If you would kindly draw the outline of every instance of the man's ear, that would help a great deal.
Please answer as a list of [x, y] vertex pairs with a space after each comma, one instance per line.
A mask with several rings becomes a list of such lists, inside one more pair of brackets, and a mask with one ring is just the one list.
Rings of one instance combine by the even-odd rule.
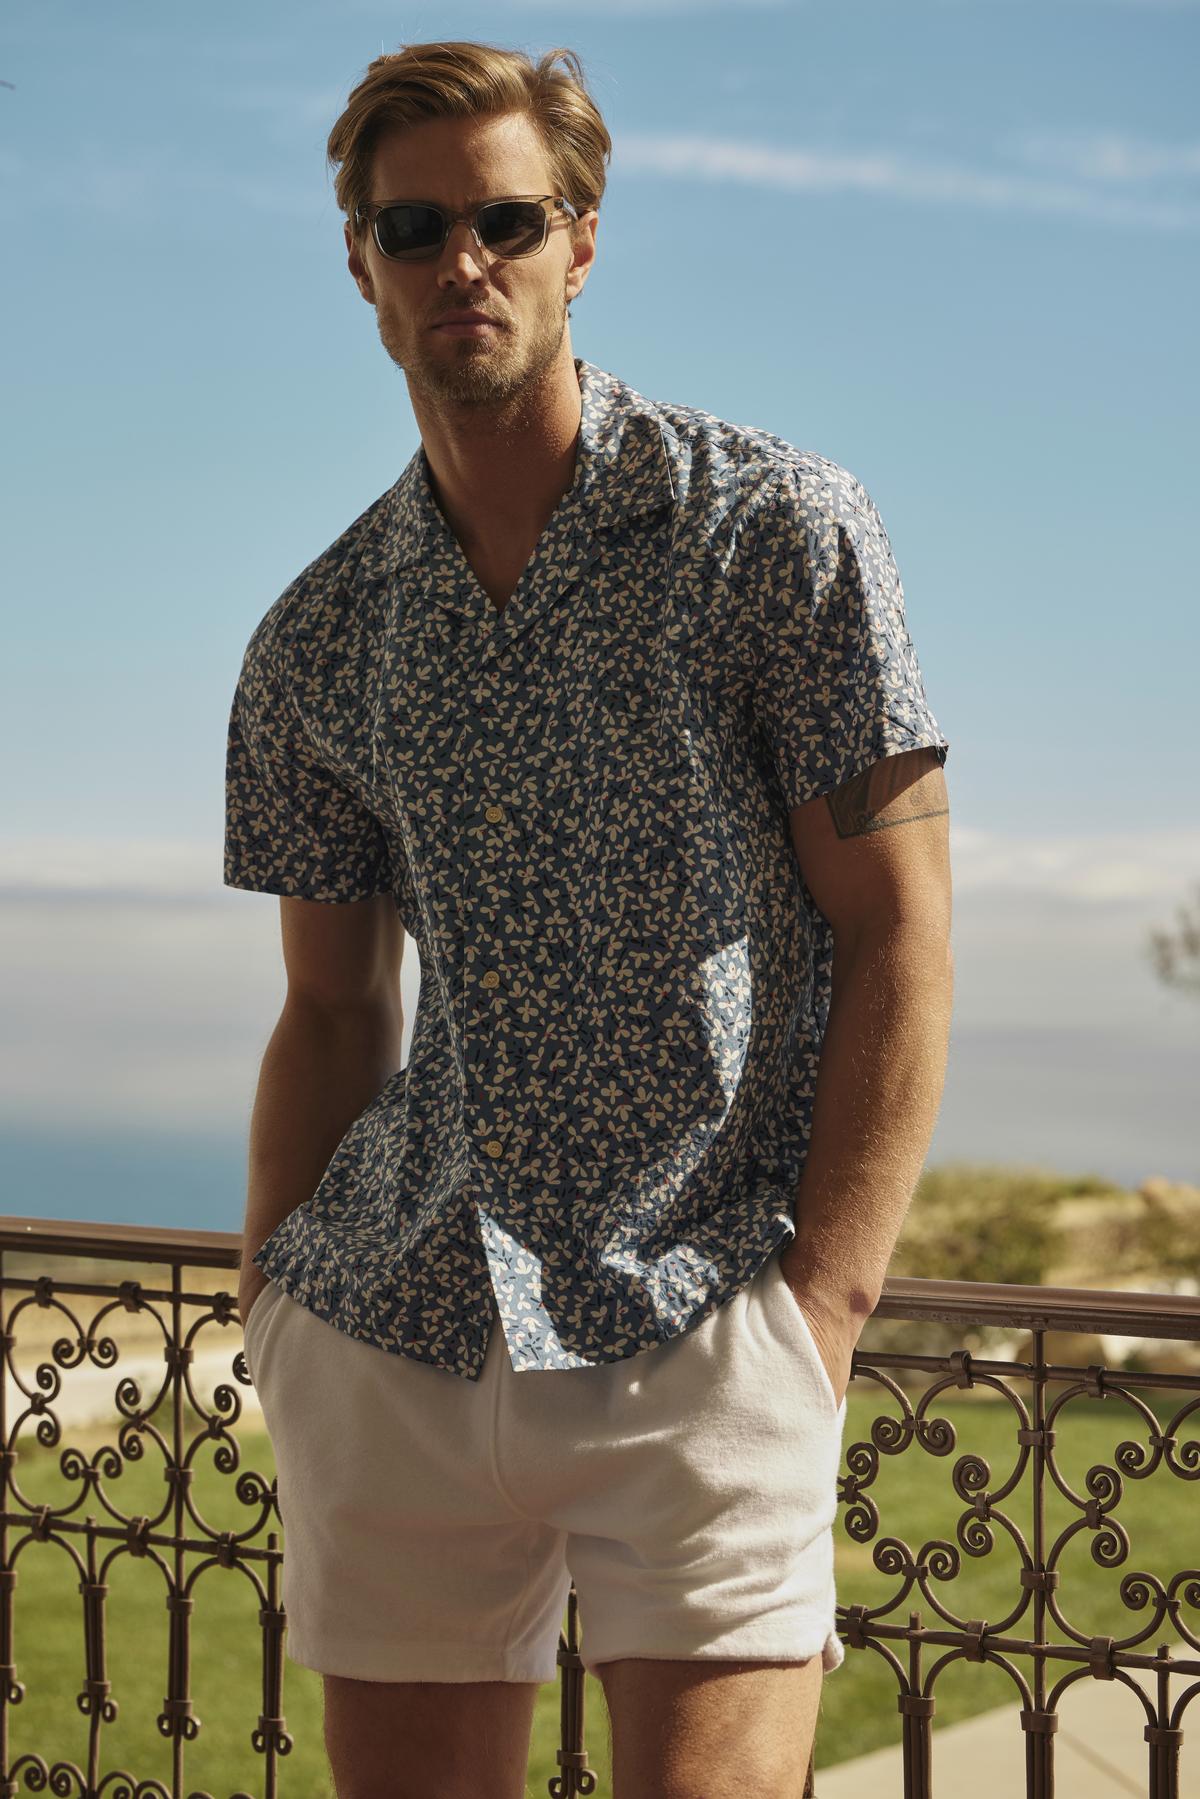
[[349, 221], [345, 219], [343, 226], [349, 269], [362, 297], [370, 304], [375, 304], [373, 285], [361, 248], [355, 241]]
[[[568, 310], [571, 301], [579, 297], [595, 259], [595, 232], [599, 216], [597, 209], [591, 209], [581, 216], [580, 226], [586, 222], [587, 228], [574, 237], [572, 262], [567, 272], [568, 285], [573, 274], [579, 273], [578, 284], [573, 294], [568, 295]], [[578, 257], [574, 252], [582, 246], [587, 252], [583, 257]]]

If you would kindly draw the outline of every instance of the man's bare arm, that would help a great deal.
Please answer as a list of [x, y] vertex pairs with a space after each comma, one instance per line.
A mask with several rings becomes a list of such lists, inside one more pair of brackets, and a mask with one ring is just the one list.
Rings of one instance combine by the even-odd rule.
[[935, 750], [923, 748], [887, 757], [834, 791], [790, 812], [793, 845], [805, 883], [834, 932], [833, 991], [819, 1065], [809, 1150], [794, 1208], [797, 1234], [781, 1258], [790, 1283], [824, 1316], [855, 1319], [854, 1335], [879, 1300], [890, 1259], [927, 1152], [942, 1094], [953, 998], [948, 803], [944, 776]]
[[243, 1321], [267, 1278], [250, 1259], [289, 1213], [311, 1198], [344, 1133], [401, 1065], [402, 1016], [399, 977], [404, 935], [391, 894], [341, 905], [281, 897], [281, 934], [288, 984], [284, 1006], [264, 1054], [250, 1127], [248, 1187], [239, 1300]]

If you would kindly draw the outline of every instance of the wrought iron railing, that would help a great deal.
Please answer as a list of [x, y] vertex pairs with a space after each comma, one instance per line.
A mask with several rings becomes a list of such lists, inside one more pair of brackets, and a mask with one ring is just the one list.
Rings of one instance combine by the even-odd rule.
[[[1004, 1672], [1021, 1701], [1026, 1799], [1052, 1799], [1058, 1703], [1076, 1681], [1101, 1680], [1131, 1687], [1144, 1707], [1147, 1799], [1179, 1799], [1184, 1716], [1200, 1688], [1200, 1439], [1186, 1434], [1200, 1411], [1200, 1360], [1186, 1355], [1171, 1369], [1124, 1371], [1044, 1358], [1050, 1333], [1200, 1343], [1200, 1299], [1170, 1295], [892, 1278], [856, 1352], [851, 1395], [875, 1389], [892, 1408], [873, 1419], [866, 1438], [846, 1436], [839, 1488], [845, 1534], [857, 1545], [873, 1545], [873, 1570], [893, 1586], [878, 1604], [859, 1601], [839, 1574], [839, 1633], [849, 1649], [878, 1656], [896, 1676], [905, 1799], [930, 1799], [933, 1789], [935, 1691], [953, 1663], [990, 1663]], [[280, 1597], [283, 1544], [267, 1523], [278, 1511], [274, 1484], [239, 1467], [235, 1427], [243, 1409], [235, 1384], [251, 1385], [240, 1349], [232, 1362], [235, 1385], [219, 1384], [208, 1407], [194, 1387], [196, 1347], [212, 1327], [241, 1326], [235, 1297], [242, 1245], [239, 1234], [8, 1218], [0, 1219], [0, 1307], [5, 1365], [0, 1397], [3, 1509], [0, 1513], [0, 1796], [32, 1789], [86, 1795], [115, 1790], [170, 1799], [208, 1799], [185, 1780], [185, 1749], [197, 1733], [190, 1682], [193, 1597], [206, 1570], [239, 1568], [253, 1583], [259, 1602], [263, 1704], [252, 1737], [266, 1799], [287, 1791], [280, 1764], [292, 1747], [283, 1708], [286, 1615]], [[999, 1619], [962, 1618], [938, 1591], [959, 1574], [960, 1547], [940, 1538], [916, 1546], [886, 1535], [877, 1489], [885, 1462], [913, 1450], [945, 1459], [956, 1449], [955, 1425], [932, 1408], [945, 1390], [993, 1393], [1011, 1412], [1013, 1458], [997, 1483], [980, 1454], [961, 1454], [952, 1466], [959, 1546], [970, 1556], [987, 1556], [999, 1532], [1020, 1566], [1010, 1605]], [[31, 1751], [10, 1762], [10, 1713], [26, 1696], [17, 1659], [17, 1566], [30, 1541], [66, 1545], [80, 1572], [85, 1673], [75, 1704], [90, 1722], [86, 1767]], [[168, 1617], [167, 1682], [157, 1729], [171, 1743], [171, 1784], [103, 1771], [104, 1727], [116, 1716], [106, 1661], [107, 1575], [122, 1556], [153, 1557], [165, 1580]], [[1157, 1573], [1135, 1568], [1122, 1578], [1113, 1635], [1091, 1634], [1074, 1621], [1060, 1566], [1068, 1543], [1088, 1531], [1093, 1561], [1112, 1570], [1127, 1561], [1131, 1543], [1119, 1513], [1128, 1482], [1163, 1482], [1158, 1501], [1180, 1518], [1177, 1568]], [[52, 1448], [64, 1438], [55, 1407], [73, 1370], [85, 1367], [114, 1375], [111, 1414], [119, 1439], [91, 1458], [64, 1445], [60, 1468], [82, 1488], [60, 1507], [34, 1503], [21, 1485], [21, 1432]], [[573, 1586], [559, 1648], [561, 1727], [553, 1799], [596, 1791], [585, 1748], [584, 1680]], [[1132, 1428], [1108, 1461], [1091, 1466], [1078, 1492], [1061, 1468], [1055, 1447], [1069, 1407], [1119, 1399]], [[187, 1435], [189, 1407], [217, 1446], [249, 1520], [246, 1530], [219, 1530], [197, 1507], [190, 1477], [197, 1440]], [[147, 1396], [126, 1376], [104, 1321], [118, 1311], [153, 1322], [163, 1351], [164, 1373]], [[123, 1460], [144, 1458], [148, 1440], [161, 1458], [168, 1499], [158, 1517], [126, 1514], [110, 1488]], [[945, 1332], [1029, 1334], [1030, 1356], [995, 1357], [961, 1347], [921, 1354], [893, 1327], [886, 1349], [868, 1341], [877, 1320], [910, 1326], [913, 1345]], [[37, 1308], [60, 1313], [63, 1329], [29, 1379], [19, 1364]], [[166, 1285], [104, 1277], [103, 1263], [166, 1267]], [[1051, 1539], [1046, 1499], [1056, 1491], [1074, 1515]], [[200, 1271], [229, 1271], [230, 1285], [214, 1289]], [[1153, 1699], [1131, 1675], [1152, 1674]]]

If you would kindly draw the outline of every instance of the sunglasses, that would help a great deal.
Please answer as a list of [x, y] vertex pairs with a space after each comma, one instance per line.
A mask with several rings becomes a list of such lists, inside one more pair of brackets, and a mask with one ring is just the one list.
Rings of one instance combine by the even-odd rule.
[[469, 224], [479, 245], [494, 256], [511, 259], [537, 254], [544, 246], [553, 212], [562, 211], [577, 221], [580, 215], [568, 200], [558, 195], [510, 196], [487, 202], [466, 212], [454, 213], [431, 202], [409, 201], [381, 205], [366, 203], [355, 208], [356, 225], [370, 221], [377, 246], [386, 258], [404, 262], [430, 259], [440, 254], [453, 226], [462, 219]]

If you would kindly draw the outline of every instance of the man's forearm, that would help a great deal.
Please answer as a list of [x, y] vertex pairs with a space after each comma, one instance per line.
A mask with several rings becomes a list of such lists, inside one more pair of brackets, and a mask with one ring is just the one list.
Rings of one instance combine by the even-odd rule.
[[793, 1211], [797, 1234], [784, 1251], [792, 1282], [809, 1285], [862, 1321], [874, 1310], [932, 1137], [943, 1088], [953, 999], [953, 964], [948, 940], [943, 933], [912, 924], [864, 934], [850, 950], [835, 951], [830, 1011], [820, 1057], [809, 1148]]
[[243, 1274], [256, 1251], [288, 1214], [311, 1197], [344, 1134], [400, 1065], [401, 1021], [397, 1010], [381, 1005], [329, 1009], [289, 998], [264, 1053], [250, 1128], [247, 1208], [243, 1236]]

